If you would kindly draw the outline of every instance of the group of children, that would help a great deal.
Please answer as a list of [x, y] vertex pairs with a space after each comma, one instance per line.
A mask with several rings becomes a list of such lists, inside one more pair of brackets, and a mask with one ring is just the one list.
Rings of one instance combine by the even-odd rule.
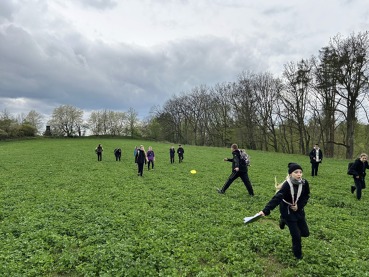
[[[147, 152], [146, 152], [143, 145], [140, 145], [140, 147], [135, 146], [134, 151], [134, 160], [137, 165], [138, 170], [137, 176], [143, 176], [143, 172], [144, 164], [147, 164], [147, 170], [154, 169], [155, 153], [150, 145]], [[184, 150], [181, 143], [176, 151], [171, 145], [169, 152], [170, 156], [170, 162], [174, 164], [175, 154], [177, 152], [179, 161], [179, 163], [183, 162], [184, 156]], [[95, 148], [95, 152], [97, 155], [98, 161], [102, 161], [103, 148], [101, 144], [97, 144], [99, 145]], [[121, 148], [117, 148], [113, 150], [116, 161], [121, 161], [122, 152]]]
[[[302, 178], [303, 170], [299, 164], [295, 163], [288, 163], [288, 174], [284, 182], [276, 186], [277, 190], [275, 195], [272, 198], [258, 214], [260, 216], [268, 216], [272, 210], [279, 206], [280, 214], [279, 228], [284, 229], [286, 225], [289, 229], [292, 240], [292, 252], [297, 259], [302, 259], [302, 252], [301, 237], [309, 237], [309, 228], [306, 221], [304, 208], [310, 197], [310, 190], [309, 183], [306, 179]], [[248, 176], [248, 172], [247, 165], [243, 165], [241, 161], [241, 156], [237, 144], [233, 144], [231, 147], [233, 157], [223, 159], [232, 163], [232, 172], [222, 189], [218, 189], [218, 193], [223, 194], [235, 179], [240, 177], [244, 183], [247, 190], [252, 197], [254, 192]], [[354, 184], [351, 188], [351, 193], [357, 192], [357, 200], [361, 200], [362, 189], [365, 189], [365, 171], [369, 167], [367, 154], [363, 153], [354, 162], [349, 164], [348, 174], [353, 176]], [[142, 176], [144, 164], [148, 163], [148, 170], [154, 168], [155, 154], [150, 145], [146, 154], [143, 144], [139, 148], [135, 147], [134, 153], [135, 161], [138, 166], [138, 176]], [[315, 145], [309, 156], [312, 164], [312, 177], [317, 176], [319, 163], [322, 161], [322, 153], [318, 146], [319, 145]], [[180, 144], [177, 151], [180, 164], [183, 160], [184, 148]], [[98, 161], [102, 161], [102, 153], [103, 149], [101, 143], [95, 150], [98, 157]], [[173, 146], [169, 149], [170, 157], [170, 162], [173, 164], [176, 151]], [[118, 148], [113, 151], [117, 160], [120, 160], [121, 154], [121, 150]]]

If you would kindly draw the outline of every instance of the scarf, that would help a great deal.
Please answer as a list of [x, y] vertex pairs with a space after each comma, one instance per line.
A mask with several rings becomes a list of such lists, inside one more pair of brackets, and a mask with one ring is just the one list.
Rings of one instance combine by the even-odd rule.
[[[292, 203], [290, 203], [287, 201], [283, 199], [283, 201], [287, 204], [291, 206], [296, 204], [297, 203], [300, 196], [301, 196], [302, 188], [302, 180], [297, 180], [289, 177], [286, 179], [290, 187], [291, 195], [292, 199]], [[296, 199], [294, 199], [294, 191], [293, 184], [298, 185], [298, 189]]]
[[319, 153], [319, 149], [320, 148], [316, 149], [316, 162], [320, 162]]

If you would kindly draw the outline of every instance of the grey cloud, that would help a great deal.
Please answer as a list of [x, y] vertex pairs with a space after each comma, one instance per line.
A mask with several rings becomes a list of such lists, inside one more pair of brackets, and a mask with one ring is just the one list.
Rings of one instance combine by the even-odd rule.
[[[105, 109], [126, 111], [132, 106], [141, 116], [147, 114], [151, 107], [159, 105], [174, 95], [183, 92], [188, 92], [196, 86], [203, 85], [212, 86], [218, 83], [236, 80], [241, 71], [250, 70], [256, 72], [264, 72], [271, 69], [277, 72], [292, 58], [309, 58], [300, 51], [310, 32], [289, 29], [289, 24], [294, 20], [292, 16], [286, 21], [277, 21], [285, 17], [284, 13], [292, 14], [296, 10], [273, 9], [264, 9], [273, 19], [267, 20], [263, 17], [255, 17], [249, 21], [247, 25], [233, 31], [241, 36], [232, 39], [210, 36], [195, 37], [171, 41], [151, 47], [142, 47], [137, 45], [124, 43], [109, 43], [99, 40], [91, 41], [73, 29], [72, 23], [64, 22], [62, 18], [44, 18], [43, 13], [35, 20], [22, 17], [23, 21], [12, 24], [8, 23], [0, 25], [0, 110], [7, 106], [16, 108], [17, 101], [22, 102], [22, 107], [26, 108], [28, 103], [29, 107], [43, 113], [50, 113], [50, 108], [65, 104], [73, 105], [84, 110], [94, 110]], [[115, 8], [116, 1], [82, 1], [78, 3], [97, 9]], [[0, 3], [0, 16], [11, 18], [17, 8], [16, 2], [11, 2], [5, 13], [4, 3]], [[47, 8], [47, 2], [41, 1], [39, 7], [28, 7], [39, 11]], [[242, 1], [228, 1], [227, 5], [242, 5]], [[254, 3], [252, 7], [256, 12], [261, 9]], [[173, 1], [185, 4], [189, 1]], [[290, 33], [294, 33], [295, 39], [291, 38]], [[164, 4], [171, 0], [163, 0]], [[42, 110], [37, 110], [37, 104]]]
[[13, 14], [18, 8], [17, 9], [18, 4], [15, 1], [9, 0], [5, 1], [0, 1], [0, 23], [5, 19], [9, 21], [12, 20], [13, 16]]
[[87, 7], [104, 10], [107, 9], [111, 9], [117, 6], [117, 1], [113, 0], [73, 0], [73, 2], [78, 2], [82, 5], [86, 7]]
[[0, 81], [0, 97], [13, 99], [22, 97], [34, 101], [45, 101], [47, 106], [54, 105], [70, 104], [82, 109], [90, 110], [107, 109], [127, 111], [129, 107], [133, 107], [141, 114], [146, 114], [152, 106], [159, 105], [175, 94], [189, 90], [201, 84], [212, 85], [219, 82], [232, 81], [243, 69], [254, 68], [263, 62], [254, 59], [252, 49], [244, 45], [237, 45], [228, 40], [214, 37], [206, 37], [176, 41], [150, 48], [141, 47], [127, 44], [117, 44], [113, 45], [98, 41], [92, 43], [76, 33], [70, 33], [64, 37], [44, 34], [41, 38], [29, 33], [21, 28], [11, 25], [4, 29], [0, 34], [2, 43], [0, 47], [0, 68], [1, 72]]

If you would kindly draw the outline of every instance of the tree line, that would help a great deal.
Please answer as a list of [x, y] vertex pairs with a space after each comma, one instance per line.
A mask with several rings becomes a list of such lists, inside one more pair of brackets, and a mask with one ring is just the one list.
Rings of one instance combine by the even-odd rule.
[[[83, 110], [66, 104], [56, 108], [47, 124], [50, 128], [42, 134], [56, 136], [83, 136], [88, 132], [93, 135], [104, 135], [142, 137], [176, 143], [212, 146], [228, 146], [235, 141], [242, 147], [258, 150], [306, 154], [314, 143], [320, 144], [327, 157], [344, 157], [349, 159], [366, 149], [369, 139], [367, 130], [369, 118], [367, 112], [368, 103], [369, 69], [368, 51], [369, 47], [369, 35], [367, 31], [345, 37], [338, 35], [330, 39], [328, 46], [322, 47], [317, 56], [285, 64], [281, 77], [275, 77], [270, 72], [258, 73], [247, 71], [242, 72], [235, 81], [216, 84], [213, 88], [203, 84], [179, 95], [174, 95], [161, 106], [156, 108], [148, 120], [140, 121], [136, 112], [131, 108], [126, 112], [104, 110], [92, 112], [87, 120], [83, 119]], [[34, 110], [27, 115], [13, 118], [5, 111], [0, 116], [0, 138], [8, 137], [36, 135], [44, 118]]]
[[327, 157], [343, 157], [351, 159], [355, 155], [364, 150], [368, 142], [367, 132], [368, 126], [368, 57], [369, 42], [368, 31], [344, 37], [337, 35], [331, 39], [328, 46], [322, 48], [317, 56], [285, 64], [281, 78], [268, 73], [241, 72], [236, 82], [221, 83], [211, 87], [204, 85], [195, 87], [190, 91], [174, 96], [157, 109], [151, 121], [159, 127], [160, 139], [177, 142], [200, 145], [229, 146], [231, 142], [237, 142], [244, 147], [251, 149], [291, 153], [307, 154], [314, 143], [319, 143], [324, 150]]
[[33, 110], [26, 115], [19, 115], [15, 118], [6, 110], [0, 113], [0, 138], [32, 137], [38, 135], [62, 137], [67, 136], [65, 137], [85, 136], [86, 134], [98, 136], [100, 135], [141, 137], [141, 127], [137, 112], [132, 107], [126, 112], [120, 112], [108, 110], [92, 111], [87, 120], [84, 119], [84, 111], [76, 107], [69, 105], [61, 105], [53, 110], [51, 117], [46, 123], [47, 128], [43, 130], [44, 126], [44, 116]]

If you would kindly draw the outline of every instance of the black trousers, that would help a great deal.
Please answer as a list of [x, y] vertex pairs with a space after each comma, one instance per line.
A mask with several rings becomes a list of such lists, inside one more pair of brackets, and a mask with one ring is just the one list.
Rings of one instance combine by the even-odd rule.
[[114, 156], [116, 157], [116, 161], [121, 161], [121, 156], [119, 155]]
[[310, 163], [312, 164], [312, 171], [311, 175], [313, 176], [317, 176], [318, 175], [318, 171], [319, 165], [321, 163], [314, 162]]
[[150, 165], [151, 163], [151, 168], [154, 169], [154, 161], [150, 161], [149, 159], [148, 164], [148, 170], [150, 170]]
[[170, 156], [170, 162], [173, 163], [174, 163], [174, 156]]
[[181, 163], [183, 160], [183, 154], [178, 154], [179, 159], [179, 163]]
[[233, 182], [235, 180], [240, 177], [244, 184], [247, 190], [250, 195], [254, 195], [253, 188], [250, 181], [248, 176], [248, 172], [232, 171], [232, 172], [228, 179], [221, 190], [223, 192], [225, 192]]
[[138, 176], [143, 176], [143, 173], [144, 163], [137, 163], [138, 169]]
[[101, 152], [97, 152], [97, 155], [98, 161], [102, 161], [102, 153]]
[[357, 199], [360, 200], [362, 195], [362, 189], [365, 189], [366, 185], [365, 184], [365, 179], [363, 177], [357, 178], [354, 177], [354, 180], [356, 192]]
[[301, 237], [308, 237], [310, 233], [309, 234], [309, 229], [306, 221], [304, 217], [303, 217], [295, 221], [286, 221], [286, 225], [288, 226], [292, 240], [292, 250], [296, 258], [302, 258], [302, 250]]

